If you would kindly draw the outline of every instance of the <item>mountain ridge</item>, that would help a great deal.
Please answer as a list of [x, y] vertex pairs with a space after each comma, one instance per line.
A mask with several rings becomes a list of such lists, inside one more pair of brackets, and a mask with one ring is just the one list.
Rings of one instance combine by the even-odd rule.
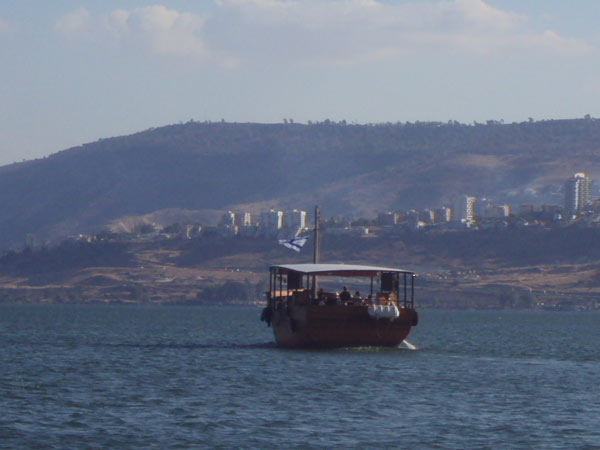
[[567, 119], [509, 124], [492, 123], [471, 125], [433, 122], [363, 125], [327, 121], [312, 124], [188, 123], [149, 129], [132, 135], [110, 138], [67, 149], [44, 158], [0, 167], [0, 249], [21, 246], [27, 234], [34, 234], [41, 240], [64, 237], [69, 234], [96, 231], [123, 217], [145, 215], [164, 210], [210, 211], [243, 208], [256, 212], [265, 207], [308, 208], [319, 203], [327, 215], [374, 215], [377, 211], [441, 206], [460, 194], [484, 195], [511, 202], [537, 201], [561, 202], [560, 187], [566, 178], [582, 170], [594, 176], [600, 173], [600, 121], [593, 119]]

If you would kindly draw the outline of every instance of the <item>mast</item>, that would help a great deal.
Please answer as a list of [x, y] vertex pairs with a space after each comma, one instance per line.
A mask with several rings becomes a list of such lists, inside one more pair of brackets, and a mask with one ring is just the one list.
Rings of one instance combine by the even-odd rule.
[[314, 254], [313, 263], [318, 264], [320, 261], [320, 210], [318, 206], [315, 206], [315, 213], [314, 236]]
[[[314, 250], [313, 263], [316, 264], [320, 262], [320, 210], [318, 206], [315, 206], [314, 229], [314, 243], [313, 241]], [[317, 298], [318, 284], [316, 275], [312, 276], [312, 292], [313, 298]]]

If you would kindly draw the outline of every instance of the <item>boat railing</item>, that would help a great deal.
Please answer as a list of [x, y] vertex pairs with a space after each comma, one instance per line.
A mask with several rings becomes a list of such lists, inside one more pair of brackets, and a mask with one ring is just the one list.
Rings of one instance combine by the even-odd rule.
[[380, 306], [395, 306], [401, 309], [414, 309], [414, 302], [412, 296], [398, 299], [398, 296], [393, 292], [380, 292], [360, 298], [354, 297], [348, 300], [344, 301], [340, 298], [340, 293], [335, 291], [329, 292], [321, 291], [318, 297], [314, 297], [309, 289], [284, 289], [265, 293], [267, 297], [273, 304], [282, 303], [300, 305], [327, 306], [367, 306], [371, 305]]
[[[385, 302], [393, 301], [399, 308], [408, 309], [414, 309], [415, 278], [416, 274], [408, 272], [389, 272], [381, 275], [381, 291], [375, 292], [373, 280], [371, 276], [370, 291], [370, 295], [365, 299], [368, 305], [369, 299], [374, 303], [385, 304]], [[310, 286], [307, 279], [306, 285], [300, 281], [303, 279], [296, 277], [293, 285], [290, 278], [284, 277], [275, 271], [271, 271], [270, 278], [270, 288], [267, 294], [268, 298], [281, 300], [286, 299], [290, 300], [297, 297], [301, 303], [317, 304], [322, 302], [332, 304], [341, 302], [340, 294], [336, 292], [324, 292], [320, 290], [316, 293], [315, 282]]]

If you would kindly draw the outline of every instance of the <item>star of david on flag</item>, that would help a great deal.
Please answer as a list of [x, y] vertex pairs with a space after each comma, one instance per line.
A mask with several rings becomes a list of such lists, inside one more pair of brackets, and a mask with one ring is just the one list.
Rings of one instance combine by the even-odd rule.
[[306, 243], [308, 239], [307, 237], [300, 237], [302, 236], [284, 240], [279, 240], [279, 244], [284, 245], [284, 246], [297, 252], [301, 252], [300, 251]]

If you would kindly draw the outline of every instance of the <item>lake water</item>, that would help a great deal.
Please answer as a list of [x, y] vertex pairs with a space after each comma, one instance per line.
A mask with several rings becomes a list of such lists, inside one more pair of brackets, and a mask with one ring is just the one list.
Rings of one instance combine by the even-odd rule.
[[0, 447], [110, 448], [237, 447], [249, 448], [328, 447], [474, 448], [600, 448], [600, 314], [522, 311], [420, 311], [420, 323], [408, 339], [417, 349], [345, 349], [330, 351], [277, 350], [270, 328], [259, 322], [260, 308], [233, 308], [0, 305]]

